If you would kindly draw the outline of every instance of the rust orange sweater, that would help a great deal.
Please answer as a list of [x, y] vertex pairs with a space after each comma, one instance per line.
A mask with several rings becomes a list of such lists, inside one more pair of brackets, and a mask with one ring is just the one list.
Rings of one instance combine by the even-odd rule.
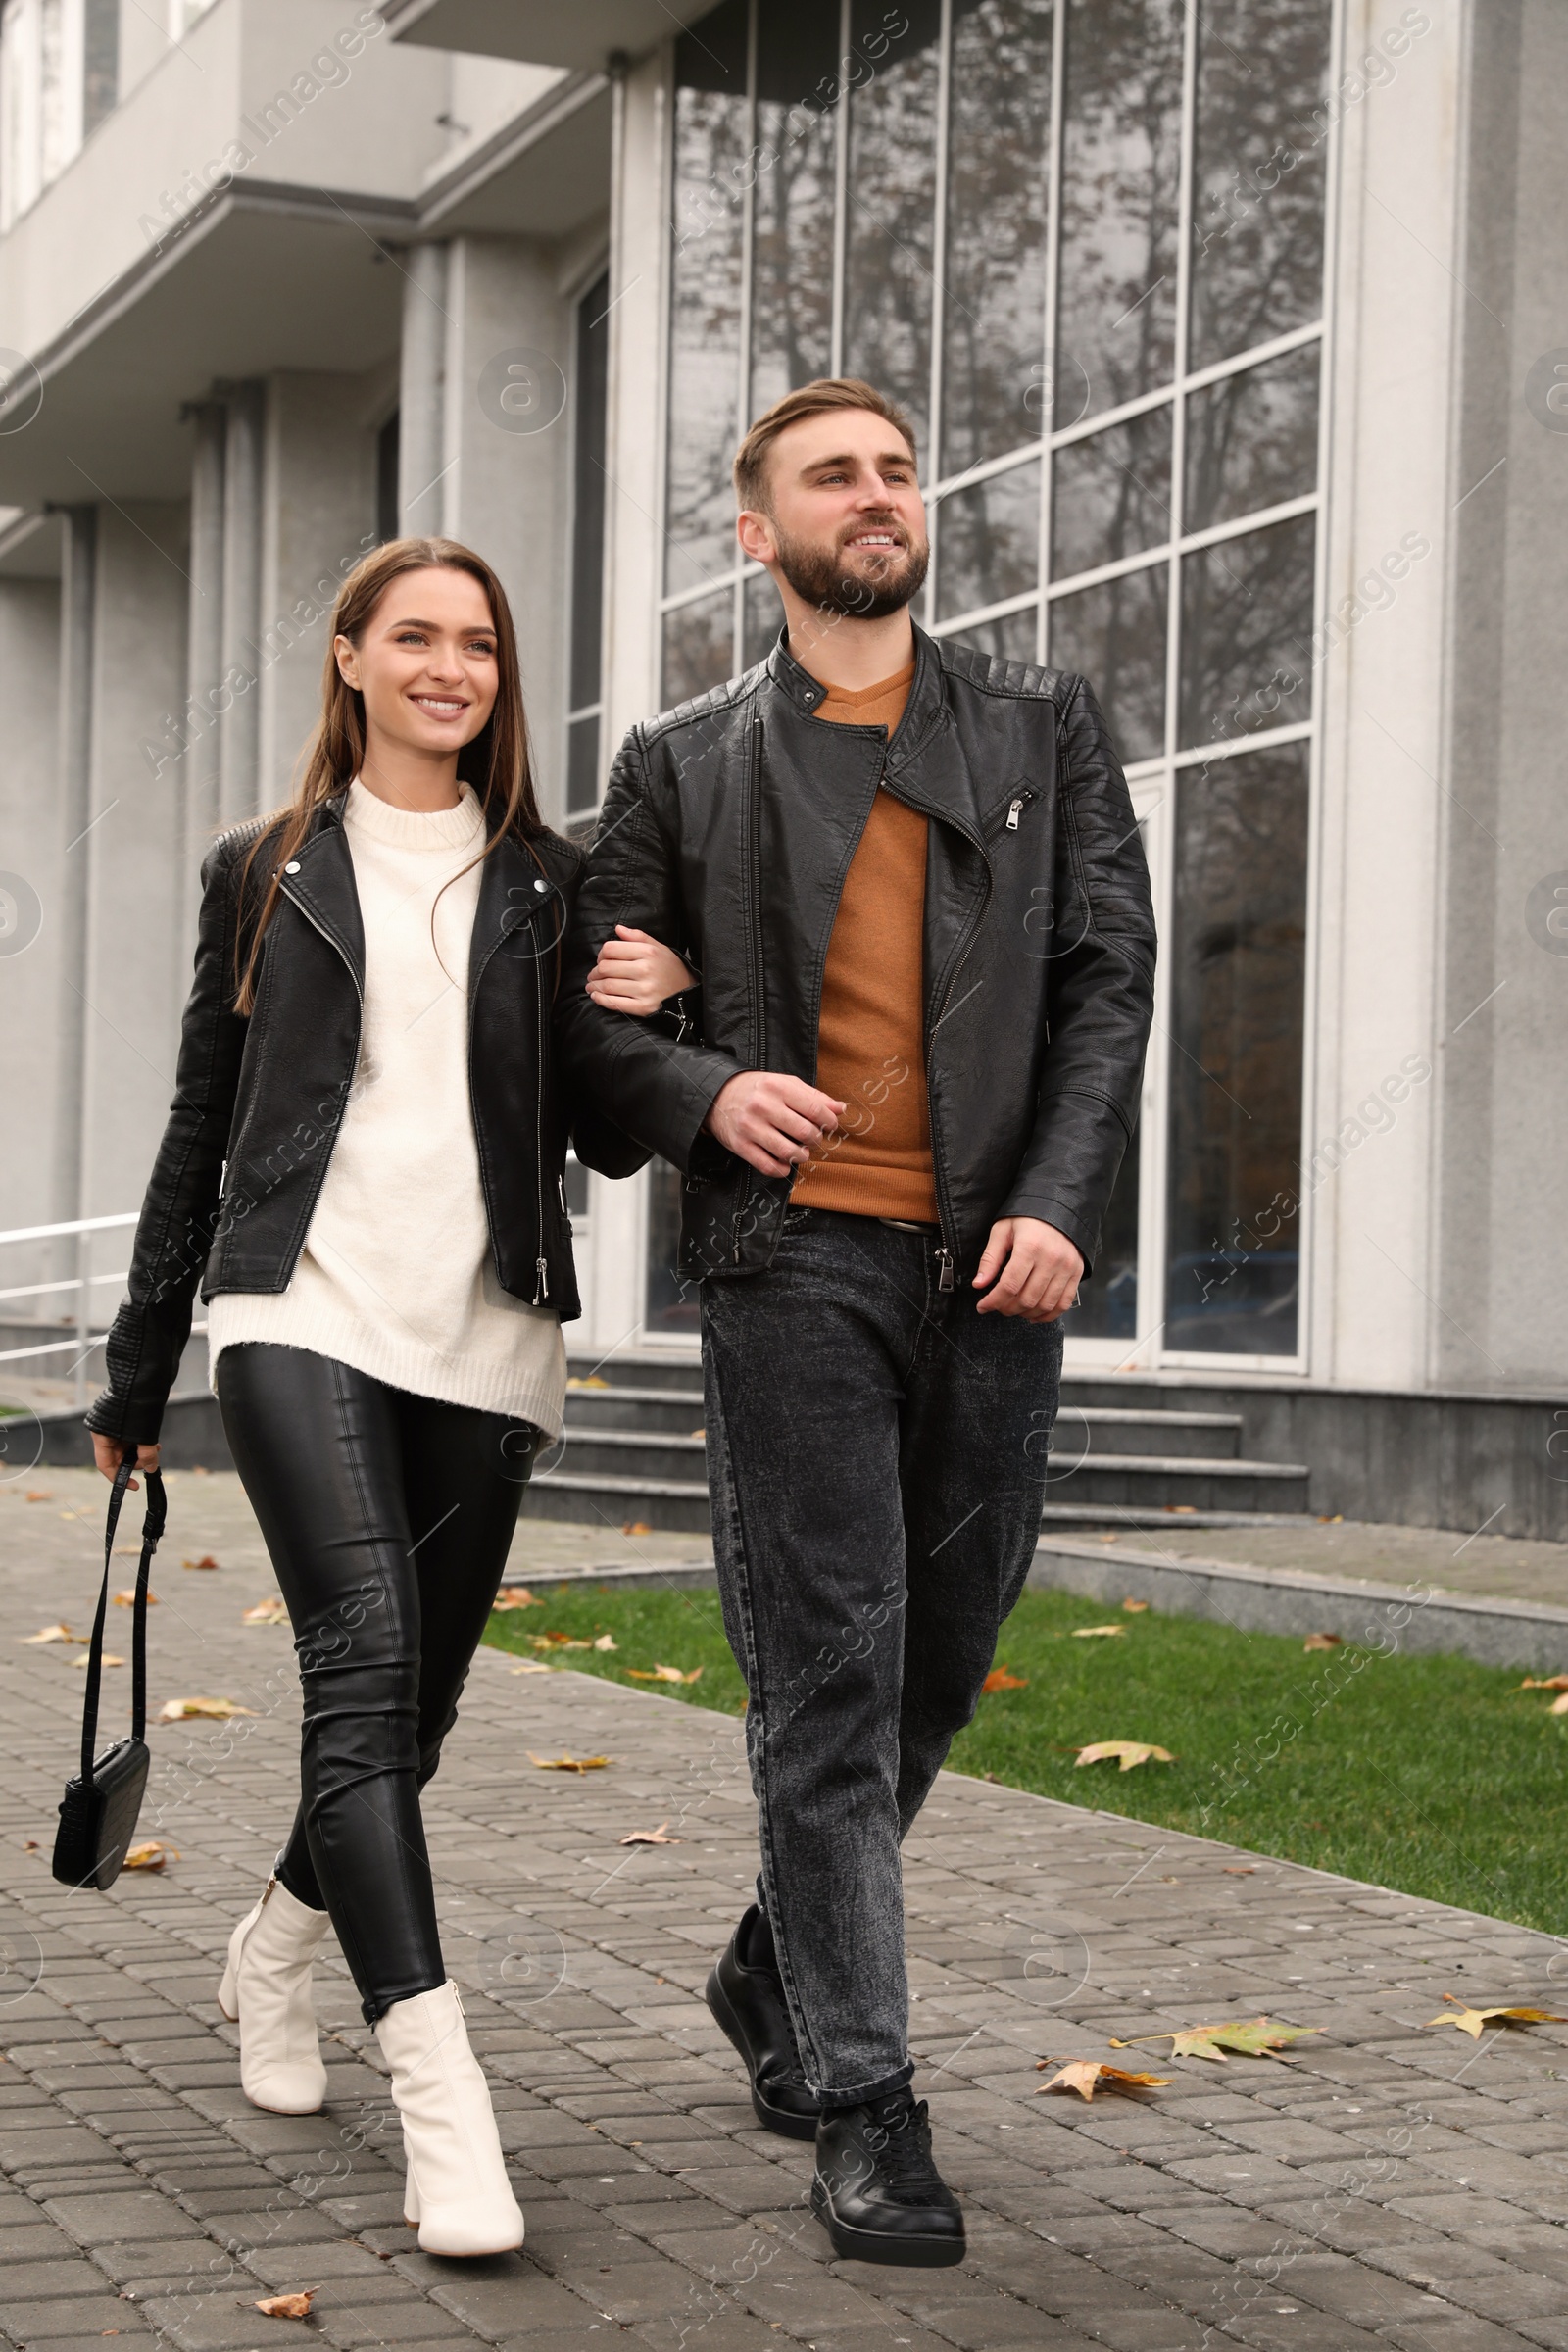
[[[827, 954], [818, 1030], [817, 1084], [848, 1104], [839, 1129], [798, 1177], [791, 1196], [793, 1204], [933, 1224], [938, 1222], [923, 1051], [923, 914], [928, 820], [880, 789], [845, 880]], [[890, 739], [902, 716], [915, 670], [913, 662], [902, 673], [857, 693], [830, 687], [816, 716], [831, 723], [886, 726]]]

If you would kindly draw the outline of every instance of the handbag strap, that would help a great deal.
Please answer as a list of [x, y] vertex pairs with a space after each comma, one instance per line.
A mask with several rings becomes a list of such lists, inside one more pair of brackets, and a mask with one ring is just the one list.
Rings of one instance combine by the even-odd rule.
[[[106, 1518], [104, 1570], [90, 1643], [83, 1710], [81, 1779], [87, 1790], [92, 1788], [104, 1642], [114, 1541], [122, 1503], [136, 1463], [136, 1448], [132, 1446], [122, 1459], [115, 1476]], [[146, 1612], [151, 1560], [167, 1522], [167, 1500], [163, 1478], [157, 1470], [144, 1470], [146, 1504], [133, 1606], [133, 1738], [144, 1738], [146, 1706]]]

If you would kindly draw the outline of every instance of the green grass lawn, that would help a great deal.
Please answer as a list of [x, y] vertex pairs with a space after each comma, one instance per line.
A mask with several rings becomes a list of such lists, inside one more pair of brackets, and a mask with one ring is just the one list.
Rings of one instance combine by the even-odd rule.
[[[1077, 1803], [1190, 1832], [1553, 1932], [1568, 1933], [1568, 1850], [1563, 1804], [1568, 1720], [1547, 1715], [1550, 1693], [1516, 1691], [1522, 1675], [1454, 1658], [1391, 1655], [1350, 1647], [1305, 1653], [1300, 1638], [1240, 1633], [1225, 1625], [1118, 1609], [1054, 1592], [1026, 1592], [1004, 1630], [997, 1659], [1028, 1687], [983, 1696], [976, 1722], [954, 1743], [952, 1768]], [[560, 1663], [618, 1680], [660, 1664], [704, 1670], [695, 1684], [633, 1686], [738, 1714], [746, 1694], [723, 1637], [716, 1594], [711, 1590], [612, 1592], [594, 1587], [492, 1619], [488, 1640], [529, 1656], [541, 1632], [614, 1636], [614, 1652], [561, 1651]], [[1077, 1747], [1110, 1738], [1157, 1742], [1178, 1759], [1120, 1772], [1113, 1763], [1075, 1768]], [[1127, 1628], [1121, 1637], [1073, 1640], [1073, 1628], [1115, 1620]]]

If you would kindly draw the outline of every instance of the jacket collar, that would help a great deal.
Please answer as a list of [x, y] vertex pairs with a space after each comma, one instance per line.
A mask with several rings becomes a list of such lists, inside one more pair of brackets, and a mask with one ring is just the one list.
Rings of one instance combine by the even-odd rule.
[[335, 793], [318, 808], [305, 841], [278, 875], [280, 887], [331, 941], [350, 967], [362, 996], [365, 984], [364, 930], [350, 849], [343, 825], [345, 795]]
[[[979, 842], [979, 816], [968, 767], [958, 749], [948, 708], [946, 681], [938, 643], [913, 623], [916, 664], [905, 712], [888, 748], [887, 772], [903, 794], [929, 813], [948, 820]], [[782, 631], [764, 665], [774, 685], [803, 715], [815, 716], [828, 691], [789, 652], [787, 628]]]

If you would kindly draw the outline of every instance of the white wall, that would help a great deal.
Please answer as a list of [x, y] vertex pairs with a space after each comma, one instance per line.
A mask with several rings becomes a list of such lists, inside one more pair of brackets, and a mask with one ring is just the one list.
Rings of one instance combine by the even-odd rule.
[[[58, 898], [65, 843], [60, 826], [56, 780], [59, 579], [0, 580], [0, 708], [5, 713], [5, 757], [0, 760], [0, 869], [20, 877], [38, 900], [42, 918], [34, 934], [28, 921], [0, 941], [0, 1034], [5, 1038], [5, 1117], [0, 1120], [0, 1229], [53, 1220], [56, 1206], [49, 1196], [59, 1020]], [[42, 1276], [10, 1250], [0, 1260], [0, 1286], [8, 1287]]]

